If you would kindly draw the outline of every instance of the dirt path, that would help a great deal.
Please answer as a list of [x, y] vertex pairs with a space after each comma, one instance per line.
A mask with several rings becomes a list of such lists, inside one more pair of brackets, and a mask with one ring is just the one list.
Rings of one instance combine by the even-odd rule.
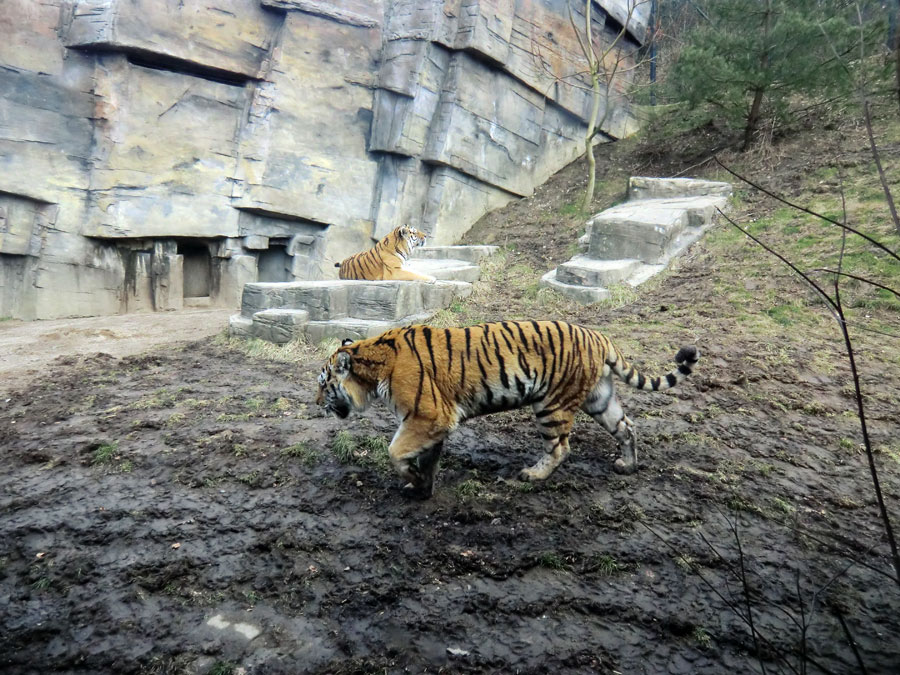
[[61, 357], [102, 352], [118, 357], [137, 354], [169, 344], [197, 339], [221, 332], [227, 325], [228, 316], [235, 310], [216, 309], [146, 314], [133, 314], [113, 316], [26, 322], [14, 320], [0, 322], [0, 394], [19, 387], [39, 374], [42, 368], [55, 359]]

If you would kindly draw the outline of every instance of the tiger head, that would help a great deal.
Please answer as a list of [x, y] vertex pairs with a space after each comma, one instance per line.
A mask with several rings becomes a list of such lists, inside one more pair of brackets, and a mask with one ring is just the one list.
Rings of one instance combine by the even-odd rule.
[[396, 231], [399, 239], [405, 242], [409, 251], [410, 251], [417, 246], [424, 246], [426, 242], [426, 234], [423, 232], [408, 225], [399, 226]]
[[318, 377], [318, 389], [316, 399], [318, 405], [325, 407], [326, 411], [332, 413], [342, 419], [346, 418], [353, 409], [362, 410], [366, 408], [370, 397], [364, 386], [352, 374], [352, 358], [347, 346], [352, 344], [353, 340], [345, 339], [340, 347], [327, 360]]

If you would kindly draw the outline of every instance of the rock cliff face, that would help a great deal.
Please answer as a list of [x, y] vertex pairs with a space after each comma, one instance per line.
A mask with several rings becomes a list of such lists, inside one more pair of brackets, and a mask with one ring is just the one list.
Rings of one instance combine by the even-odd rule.
[[[236, 307], [245, 282], [319, 279], [334, 276], [333, 262], [365, 248], [397, 225], [409, 222], [429, 233], [431, 244], [452, 244], [485, 212], [525, 194], [578, 155], [591, 102], [582, 78], [572, 76], [585, 68], [564, 0], [43, 0], [5, 0], [0, 19], [0, 275], [0, 316], [40, 318], [168, 309], [211, 304]], [[594, 41], [607, 45], [627, 18], [630, 0], [594, 2]], [[621, 93], [627, 74], [611, 90], [603, 130], [610, 138], [627, 134], [634, 124]], [[648, 2], [633, 12], [624, 51], [629, 60], [646, 32]]]

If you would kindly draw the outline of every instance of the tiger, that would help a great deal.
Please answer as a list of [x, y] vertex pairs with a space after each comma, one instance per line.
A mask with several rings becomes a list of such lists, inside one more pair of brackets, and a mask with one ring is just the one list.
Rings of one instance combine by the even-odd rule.
[[634, 424], [625, 414], [614, 389], [613, 375], [637, 389], [656, 392], [672, 388], [689, 375], [701, 356], [696, 346], [683, 346], [674, 357], [678, 367], [662, 377], [648, 378], [627, 361], [620, 350], [599, 331], [560, 321], [509, 321], [453, 328], [418, 325], [389, 329], [380, 335], [362, 340], [345, 339], [324, 365], [317, 379], [316, 403], [343, 420], [353, 410], [361, 411], [379, 398], [399, 417], [400, 424], [389, 446], [390, 461], [410, 495], [427, 499], [433, 494], [438, 462], [446, 436], [465, 419], [496, 412], [530, 406], [535, 416], [545, 452], [535, 464], [520, 471], [522, 481], [539, 481], [548, 478], [569, 453], [569, 436], [577, 410], [583, 410], [606, 429], [616, 441], [620, 455], [614, 462], [615, 472], [629, 475], [639, 468]]
[[414, 247], [425, 245], [426, 235], [422, 232], [407, 225], [396, 228], [378, 242], [371, 249], [349, 257], [339, 263], [335, 263], [335, 267], [340, 267], [339, 278], [350, 280], [392, 280], [421, 281], [432, 283], [436, 280], [433, 276], [417, 274], [402, 267]]

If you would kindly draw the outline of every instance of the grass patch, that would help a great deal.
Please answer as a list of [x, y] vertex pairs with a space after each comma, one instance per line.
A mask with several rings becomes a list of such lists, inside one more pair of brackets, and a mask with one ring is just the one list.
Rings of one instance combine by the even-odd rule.
[[778, 497], [773, 497], [772, 502], [777, 510], [787, 515], [793, 515], [796, 510], [794, 506], [785, 500]]
[[695, 627], [691, 636], [693, 640], [701, 650], [706, 650], [710, 648], [711, 644], [711, 638], [707, 631], [701, 627]]
[[304, 442], [299, 442], [281, 450], [281, 454], [286, 457], [298, 459], [303, 466], [313, 466], [317, 464], [321, 461], [321, 454], [316, 450], [310, 447]]
[[176, 393], [168, 391], [164, 388], [158, 390], [151, 395], [144, 397], [133, 403], [129, 407], [133, 409], [140, 410], [171, 407], [174, 407], [176, 400]]
[[543, 568], [558, 571], [566, 569], [566, 564], [564, 558], [557, 553], [552, 551], [540, 552], [536, 558], [537, 565]]
[[366, 464], [374, 468], [381, 473], [390, 473], [392, 469], [389, 453], [389, 442], [385, 436], [375, 434], [363, 436], [360, 441], [361, 450], [359, 454]]
[[603, 576], [612, 576], [627, 569], [627, 565], [622, 564], [618, 562], [611, 556], [607, 554], [602, 554], [592, 558], [585, 566], [585, 572], [595, 572]]
[[257, 412], [261, 410], [265, 402], [262, 398], [250, 398], [244, 401], [244, 406], [253, 412]]
[[341, 464], [349, 464], [355, 461], [356, 457], [357, 442], [351, 433], [345, 430], [339, 430], [336, 434], [332, 442], [332, 452]]
[[208, 670], [208, 675], [233, 675], [237, 667], [236, 664], [229, 662], [218, 661]]
[[327, 341], [320, 345], [313, 345], [303, 337], [284, 344], [276, 344], [256, 338], [247, 339], [227, 336], [224, 332], [214, 339], [215, 343], [254, 358], [271, 361], [291, 363], [302, 362], [313, 360], [323, 360], [336, 349], [335, 343], [340, 344], [337, 340]]
[[459, 498], [469, 498], [476, 497], [482, 493], [484, 486], [480, 481], [473, 479], [468, 479], [456, 485], [454, 491]]
[[257, 469], [242, 475], [238, 477], [239, 481], [251, 487], [256, 487], [260, 485], [261, 481], [261, 473]]
[[254, 415], [251, 413], [241, 413], [237, 414], [223, 413], [216, 417], [216, 421], [224, 423], [235, 422], [242, 422], [247, 421]]
[[115, 456], [118, 451], [118, 443], [114, 441], [112, 442], [102, 444], [95, 449], [93, 454], [91, 463], [94, 465], [109, 465], [115, 458]]

